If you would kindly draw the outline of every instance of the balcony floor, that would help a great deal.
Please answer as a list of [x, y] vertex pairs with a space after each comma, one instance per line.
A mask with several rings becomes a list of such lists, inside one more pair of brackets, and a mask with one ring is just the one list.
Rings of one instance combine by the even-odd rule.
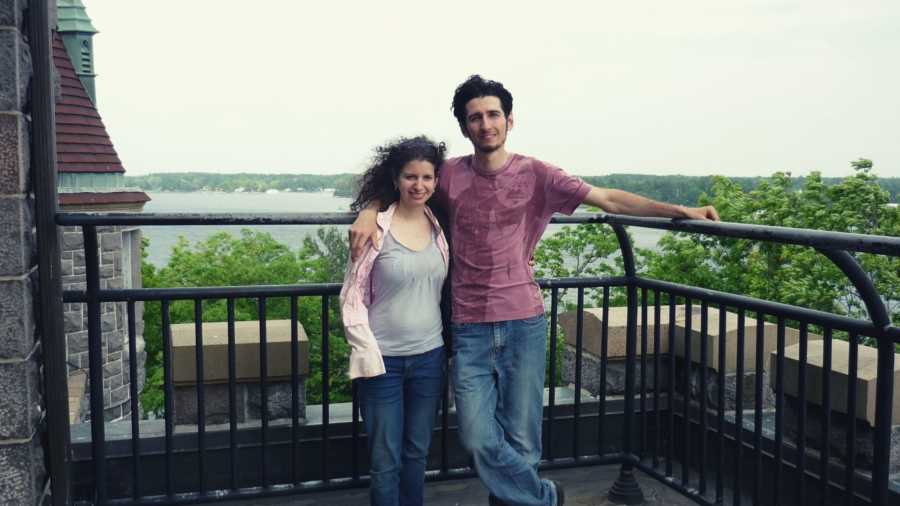
[[[553, 470], [542, 472], [542, 477], [558, 480], [564, 485], [566, 494], [566, 505], [599, 506], [609, 504], [604, 496], [617, 477], [619, 470], [619, 465], [606, 465]], [[488, 492], [478, 479], [463, 479], [429, 483], [426, 485], [425, 504], [429, 506], [451, 506], [488, 505]], [[367, 488], [306, 494], [289, 497], [220, 502], [226, 506], [248, 506], [252, 505], [271, 506], [289, 505], [296, 506], [364, 506], [368, 504]], [[644, 494], [647, 505], [666, 505], [677, 506], [697, 504], [654, 479], [636, 470], [636, 475]]]

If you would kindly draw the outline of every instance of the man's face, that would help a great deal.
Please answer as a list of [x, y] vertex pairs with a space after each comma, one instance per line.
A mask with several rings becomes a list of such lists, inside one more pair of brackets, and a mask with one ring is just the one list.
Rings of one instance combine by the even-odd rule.
[[486, 96], [472, 99], [466, 105], [466, 124], [465, 133], [473, 145], [476, 151], [483, 153], [490, 153], [504, 146], [508, 131], [513, 127], [512, 114], [508, 117], [504, 114], [499, 97]]

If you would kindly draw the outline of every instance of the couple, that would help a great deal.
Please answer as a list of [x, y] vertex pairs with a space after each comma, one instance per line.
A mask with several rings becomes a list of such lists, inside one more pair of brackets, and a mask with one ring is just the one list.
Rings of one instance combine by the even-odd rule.
[[[490, 492], [489, 504], [551, 506], [564, 504], [564, 492], [559, 483], [539, 478], [536, 469], [541, 456], [541, 429], [547, 328], [541, 295], [529, 263], [537, 243], [554, 213], [571, 214], [582, 202], [610, 213], [692, 219], [719, 219], [713, 207], [694, 208], [660, 203], [620, 190], [596, 188], [550, 164], [505, 150], [506, 136], [513, 126], [512, 96], [502, 84], [474, 75], [456, 88], [452, 109], [462, 132], [475, 148], [472, 155], [444, 160], [444, 146], [420, 137], [405, 139], [378, 149], [374, 165], [363, 175], [361, 189], [351, 208], [361, 212], [350, 231], [352, 260], [346, 274], [341, 295], [344, 325], [351, 348], [350, 375], [358, 382], [361, 407], [369, 442], [371, 483], [370, 496], [372, 505], [422, 505], [425, 463], [444, 382], [445, 347], [442, 337], [441, 288], [450, 271], [452, 376], [460, 440], [473, 459], [477, 473]], [[449, 243], [433, 211], [448, 216]]]

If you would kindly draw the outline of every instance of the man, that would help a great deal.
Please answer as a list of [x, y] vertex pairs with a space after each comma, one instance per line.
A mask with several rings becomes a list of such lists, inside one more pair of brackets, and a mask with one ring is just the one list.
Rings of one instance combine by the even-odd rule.
[[[513, 126], [512, 97], [502, 84], [474, 75], [457, 87], [453, 100], [453, 112], [465, 137], [473, 144], [473, 155], [447, 160], [440, 170], [437, 195], [447, 210], [450, 222], [453, 359], [451, 372], [462, 444], [471, 454], [479, 476], [491, 493], [490, 504], [562, 506], [565, 495], [559, 483], [541, 479], [535, 471], [541, 455], [541, 428], [547, 328], [541, 295], [529, 262], [539, 240], [554, 213], [571, 214], [582, 202], [602, 209], [608, 213], [708, 220], [719, 220], [714, 207], [691, 208], [656, 202], [625, 191], [592, 187], [556, 167], [533, 158], [508, 152], [505, 147], [507, 136]], [[352, 254], [358, 254], [374, 232], [375, 208], [362, 211], [350, 231]]]

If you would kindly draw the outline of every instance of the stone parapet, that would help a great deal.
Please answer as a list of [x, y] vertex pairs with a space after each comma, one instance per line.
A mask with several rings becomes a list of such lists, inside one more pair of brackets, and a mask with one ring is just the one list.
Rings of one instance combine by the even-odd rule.
[[[228, 322], [206, 322], [202, 324], [204, 411], [207, 424], [226, 423], [229, 417]], [[260, 350], [259, 321], [238, 321], [234, 323], [235, 341], [235, 395], [237, 423], [261, 418]], [[267, 411], [270, 419], [292, 417], [291, 320], [267, 320], [266, 325], [267, 372], [266, 385]], [[197, 379], [196, 328], [194, 322], [171, 325], [172, 345], [172, 373], [175, 386], [175, 419], [178, 424], [197, 424]], [[305, 380], [309, 373], [309, 340], [302, 325], [297, 322], [298, 346], [297, 356], [298, 370], [298, 394], [299, 416], [305, 419]]]
[[[228, 322], [203, 322], [202, 327], [203, 353], [203, 377], [205, 383], [220, 383], [228, 381]], [[260, 377], [260, 341], [258, 321], [235, 321], [235, 342], [236, 382], [258, 381]], [[291, 375], [291, 320], [268, 320], [266, 324], [267, 358], [267, 380], [289, 379]], [[196, 343], [194, 322], [171, 325], [173, 353], [172, 366], [173, 380], [176, 385], [196, 384]], [[307, 376], [309, 372], [309, 340], [302, 325], [297, 322], [298, 342], [298, 371], [301, 376]]]
[[[871, 426], [875, 426], [875, 406], [877, 375], [877, 349], [869, 346], [859, 345], [857, 366], [855, 418]], [[832, 341], [832, 358], [829, 376], [830, 380], [830, 403], [832, 411], [848, 414], [848, 403], [850, 344], [846, 341], [836, 339]], [[819, 405], [824, 405], [823, 393], [824, 341], [812, 341], [808, 343], [805, 378], [807, 403]], [[800, 345], [786, 347], [784, 357], [784, 376], [783, 385], [785, 396], [799, 398], [800, 394], [799, 385]], [[894, 396], [892, 406], [892, 425], [900, 425], [900, 354], [895, 354], [892, 377]], [[770, 354], [771, 370], [775, 371], [778, 358], [777, 350]], [[777, 378], [777, 374], [773, 374], [773, 380]]]

